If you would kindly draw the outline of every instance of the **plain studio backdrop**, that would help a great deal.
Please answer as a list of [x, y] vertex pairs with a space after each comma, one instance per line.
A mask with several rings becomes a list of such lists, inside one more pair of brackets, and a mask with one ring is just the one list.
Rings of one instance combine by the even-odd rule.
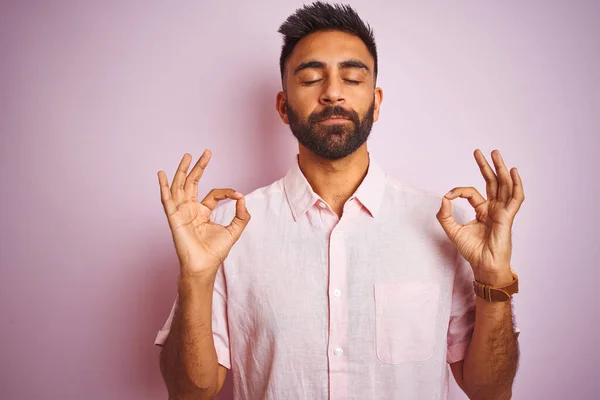
[[[292, 163], [297, 145], [287, 126], [281, 123], [273, 105], [280, 86], [278, 59], [282, 42], [277, 30], [281, 22], [303, 3], [296, 1], [179, 1], [34, 2], [17, 0], [0, 5], [0, 398], [4, 400], [57, 399], [167, 399], [158, 364], [159, 349], [152, 342], [167, 316], [175, 296], [178, 262], [160, 199], [156, 171], [164, 169], [170, 180], [183, 153], [190, 152], [196, 160], [207, 147], [214, 156], [200, 186], [201, 197], [213, 187], [232, 187], [246, 193], [282, 177]], [[402, 181], [443, 194], [455, 186], [474, 186], [485, 195], [485, 185], [472, 154], [479, 147], [490, 161], [490, 151], [499, 148], [508, 166], [519, 168], [527, 197], [514, 224], [513, 267], [521, 277], [520, 294], [515, 297], [516, 318], [520, 328], [521, 362], [514, 388], [514, 399], [596, 399], [600, 390], [597, 367], [600, 362], [598, 289], [600, 164], [598, 160], [600, 100], [600, 4], [593, 1], [456, 2], [441, 4], [364, 0], [351, 3], [375, 31], [380, 60], [378, 85], [385, 89], [381, 115], [369, 139], [369, 149], [388, 172]], [[466, 398], [452, 382], [451, 399]], [[231, 399], [230, 380], [220, 399]], [[457, 204], [469, 209], [467, 201], [458, 199]]]

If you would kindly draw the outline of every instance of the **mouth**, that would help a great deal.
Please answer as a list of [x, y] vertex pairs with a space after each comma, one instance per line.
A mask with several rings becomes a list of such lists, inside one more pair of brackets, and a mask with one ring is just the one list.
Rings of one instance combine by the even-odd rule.
[[346, 118], [339, 116], [332, 116], [334, 117], [329, 117], [319, 121], [320, 123], [331, 124], [348, 122], [350, 120]]

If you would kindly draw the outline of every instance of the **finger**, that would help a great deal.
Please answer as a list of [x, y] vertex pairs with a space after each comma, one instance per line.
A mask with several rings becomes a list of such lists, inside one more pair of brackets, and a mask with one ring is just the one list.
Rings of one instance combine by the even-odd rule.
[[513, 184], [512, 179], [499, 151], [495, 149], [492, 153], [492, 158], [496, 171], [499, 185], [498, 190], [497, 200], [501, 202], [506, 203], [512, 198]]
[[522, 181], [520, 176], [516, 168], [512, 168], [511, 172], [513, 183], [513, 194], [507, 206], [508, 211], [514, 216], [519, 210], [525, 198], [524, 193]]
[[173, 214], [176, 210], [176, 206], [171, 196], [171, 193], [169, 189], [168, 180], [165, 172], [161, 170], [158, 173], [158, 178], [160, 187], [161, 197], [161, 202], [167, 217]]
[[441, 207], [436, 216], [443, 229], [451, 241], [455, 237], [457, 232], [463, 226], [454, 219], [452, 214], [451, 201], [444, 196], [442, 199]]
[[185, 182], [184, 189], [184, 193], [185, 199], [189, 199], [193, 201], [197, 201], [198, 197], [198, 182], [202, 177], [205, 170], [210, 160], [212, 155], [209, 150], [205, 150], [202, 155], [196, 163], [187, 177]]
[[473, 187], [458, 187], [453, 189], [444, 196], [445, 197], [450, 200], [458, 198], [463, 198], [467, 199], [470, 205], [475, 209], [486, 202], [486, 199]]
[[497, 195], [498, 185], [497, 178], [494, 172], [488, 163], [485, 157], [478, 148], [474, 153], [475, 158], [482, 174], [486, 182], [486, 186], [487, 200], [490, 201], [496, 199]]
[[243, 197], [242, 194], [232, 189], [212, 189], [200, 203], [204, 205], [210, 209], [211, 211], [217, 206], [218, 202], [227, 199], [227, 198], [237, 200]]
[[233, 219], [231, 223], [226, 227], [232, 235], [235, 241], [237, 241], [248, 224], [251, 217], [246, 207], [245, 198], [246, 197], [242, 197], [237, 200], [236, 205], [236, 214]]
[[182, 203], [185, 199], [184, 189], [184, 185], [186, 178], [188, 169], [191, 163], [192, 157], [189, 153], [185, 153], [181, 160], [176, 172], [173, 182], [171, 186], [171, 193], [172, 197], [176, 204]]

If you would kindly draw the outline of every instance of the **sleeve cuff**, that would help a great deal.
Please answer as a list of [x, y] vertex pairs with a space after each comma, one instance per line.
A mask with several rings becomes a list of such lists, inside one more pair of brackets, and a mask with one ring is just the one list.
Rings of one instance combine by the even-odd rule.
[[157, 335], [155, 339], [154, 345], [161, 346], [163, 346], [168, 336], [169, 332], [169, 330], [159, 330]]
[[447, 362], [450, 364], [463, 360], [471, 340], [469, 339], [459, 343], [447, 347]]
[[230, 353], [228, 348], [215, 344], [215, 348], [217, 356], [218, 363], [222, 365], [228, 369], [231, 369]]

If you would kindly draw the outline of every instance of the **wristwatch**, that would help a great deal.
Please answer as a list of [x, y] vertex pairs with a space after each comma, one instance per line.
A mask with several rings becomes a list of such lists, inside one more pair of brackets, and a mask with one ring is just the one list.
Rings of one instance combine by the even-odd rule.
[[473, 285], [475, 294], [489, 302], [502, 302], [507, 301], [511, 299], [512, 295], [518, 293], [518, 277], [511, 267], [511, 274], [513, 275], [513, 279], [512, 283], [504, 287], [497, 288], [474, 280]]

